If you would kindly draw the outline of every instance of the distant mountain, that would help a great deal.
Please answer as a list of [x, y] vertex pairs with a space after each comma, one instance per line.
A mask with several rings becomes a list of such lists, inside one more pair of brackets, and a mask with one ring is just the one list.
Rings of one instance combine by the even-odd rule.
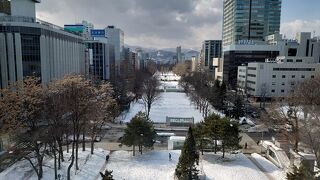
[[199, 52], [194, 50], [190, 50], [186, 52], [185, 51], [184, 55], [187, 60], [191, 60], [192, 57], [195, 56], [197, 57], [199, 54]]

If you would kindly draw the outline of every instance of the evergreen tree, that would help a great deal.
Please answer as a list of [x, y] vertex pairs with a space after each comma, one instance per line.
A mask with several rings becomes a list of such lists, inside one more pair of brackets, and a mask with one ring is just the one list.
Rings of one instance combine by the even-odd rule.
[[211, 140], [214, 145], [213, 148], [215, 154], [217, 153], [218, 149], [218, 140], [221, 140], [221, 136], [222, 132], [221, 132], [223, 129], [221, 124], [220, 117], [214, 114], [212, 115], [211, 115], [205, 119], [205, 131], [202, 133], [205, 133]]
[[239, 143], [241, 139], [241, 137], [239, 137], [239, 133], [240, 131], [237, 123], [231, 122], [230, 123], [230, 119], [226, 118], [224, 118], [220, 120], [221, 124], [221, 132], [220, 136], [222, 141], [222, 146], [223, 158], [224, 158], [226, 149], [227, 150], [235, 150], [239, 148]]
[[136, 116], [132, 118], [132, 120], [128, 124], [121, 142], [125, 145], [130, 147], [133, 146], [133, 155], [135, 155], [135, 146], [138, 146], [141, 153], [142, 155], [142, 147], [152, 147], [155, 141], [154, 140], [156, 136], [156, 133], [153, 127], [153, 125], [151, 121], [147, 118], [145, 113], [139, 112]]
[[112, 172], [114, 171], [111, 171], [105, 170], [105, 173], [104, 174], [100, 172], [100, 174], [102, 178], [102, 180], [114, 180], [113, 177]]
[[203, 155], [203, 151], [206, 146], [207, 143], [208, 145], [208, 139], [206, 139], [207, 134], [205, 133], [206, 131], [206, 127], [204, 122], [200, 122], [200, 123], [195, 124], [194, 129], [194, 135], [198, 149], [201, 150], [201, 154]]
[[241, 96], [237, 95], [236, 96], [234, 101], [234, 105], [232, 109], [232, 115], [235, 119], [239, 119], [239, 118], [244, 116], [245, 112], [244, 109], [244, 105], [243, 98]]
[[218, 80], [215, 80], [214, 82], [214, 86], [212, 87], [212, 91], [211, 95], [210, 102], [215, 108], [219, 110], [223, 110], [224, 108], [226, 96], [226, 87], [225, 83]]
[[304, 166], [300, 166], [298, 169], [295, 165], [293, 168], [293, 172], [291, 173], [287, 173], [287, 179], [290, 180], [313, 180], [317, 179], [312, 175], [312, 173], [307, 170]]
[[181, 151], [181, 155], [180, 155], [178, 164], [176, 168], [175, 173], [178, 179], [181, 180], [197, 180], [199, 179], [198, 175], [198, 171], [195, 165], [199, 163], [199, 155], [196, 148], [196, 143], [195, 139], [193, 135], [193, 130], [190, 126], [187, 137], [184, 144], [183, 148]]

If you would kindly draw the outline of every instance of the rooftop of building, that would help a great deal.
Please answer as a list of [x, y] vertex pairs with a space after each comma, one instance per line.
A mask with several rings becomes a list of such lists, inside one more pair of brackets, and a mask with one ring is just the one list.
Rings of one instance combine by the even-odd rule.
[[7, 26], [24, 26], [37, 27], [41, 26], [45, 28], [50, 28], [54, 30], [61, 31], [62, 31], [65, 33], [72, 34], [72, 35], [80, 37], [79, 34], [68, 31], [67, 32], [64, 28], [46, 21], [41, 20], [41, 19], [23, 16], [17, 16], [3, 15], [1, 16], [0, 14], [0, 25]]

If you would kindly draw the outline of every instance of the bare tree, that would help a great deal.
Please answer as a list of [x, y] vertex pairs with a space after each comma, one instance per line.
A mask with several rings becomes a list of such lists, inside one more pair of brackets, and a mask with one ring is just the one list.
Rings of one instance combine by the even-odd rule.
[[260, 88], [260, 108], [264, 108], [265, 106], [266, 99], [269, 94], [268, 91], [269, 93], [269, 88], [267, 84], [265, 83], [263, 83]]
[[150, 113], [152, 105], [153, 104], [158, 100], [159, 100], [160, 96], [160, 92], [158, 89], [158, 88], [160, 84], [157, 78], [155, 77], [150, 77], [152, 78], [146, 79], [143, 83], [143, 91], [142, 98], [141, 98], [144, 104], [145, 108], [145, 110], [147, 118], [149, 118]]
[[118, 114], [118, 110], [116, 100], [112, 97], [113, 91], [112, 86], [108, 83], [103, 83], [95, 88], [95, 98], [91, 107], [91, 113], [87, 114], [89, 115], [88, 119], [90, 119], [89, 126], [89, 132], [91, 140], [91, 154], [95, 153], [94, 152], [94, 143], [97, 136], [102, 127], [102, 126], [106, 124], [106, 122], [110, 122], [114, 120], [114, 119]]
[[6, 90], [2, 91], [2, 102], [6, 111], [7, 115], [3, 116], [2, 117], [7, 127], [11, 127], [10, 133], [14, 135], [16, 143], [15, 150], [14, 152], [17, 153], [17, 156], [21, 156], [28, 160], [36, 173], [39, 179], [41, 179], [43, 175], [43, 159], [45, 155], [47, 148], [48, 141], [47, 137], [48, 137], [47, 129], [45, 126], [46, 122], [44, 120], [44, 110], [45, 100], [44, 96], [45, 90], [41, 85], [39, 79], [34, 77], [27, 77], [24, 81], [20, 81], [15, 84], [11, 86]]
[[64, 100], [63, 107], [68, 111], [67, 115], [71, 122], [72, 147], [71, 156], [71, 162], [68, 168], [67, 176], [70, 180], [70, 175], [71, 169], [75, 162], [76, 171], [79, 169], [78, 164], [78, 160], [79, 138], [83, 128], [84, 123], [82, 122], [87, 121], [87, 115], [90, 111], [91, 104], [93, 98], [95, 98], [94, 93], [94, 89], [90, 81], [86, 80], [81, 76], [77, 75], [72, 76], [66, 76], [64, 79], [56, 81], [56, 85], [60, 91], [64, 92]]
[[173, 68], [173, 72], [178, 75], [181, 76], [185, 76], [188, 72], [188, 67], [186, 63], [180, 63], [176, 64]]
[[301, 129], [300, 134], [301, 141], [307, 144], [313, 151], [316, 157], [318, 166], [320, 165], [320, 88], [319, 90], [320, 84], [320, 75], [312, 79], [307, 80], [297, 86], [294, 91], [296, 101], [298, 101], [300, 108], [300, 117], [299, 115]]

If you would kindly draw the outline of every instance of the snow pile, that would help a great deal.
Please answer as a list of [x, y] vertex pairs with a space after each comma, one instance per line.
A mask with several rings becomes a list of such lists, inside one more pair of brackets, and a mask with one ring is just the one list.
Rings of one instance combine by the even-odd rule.
[[265, 158], [258, 154], [255, 153], [251, 155], [261, 166], [265, 172], [275, 179], [279, 179], [284, 180], [286, 179], [286, 173], [282, 170], [280, 169], [271, 162]]
[[220, 153], [215, 154], [211, 153], [207, 154], [204, 154], [202, 162], [203, 169], [205, 173], [208, 180], [264, 180], [268, 180], [268, 179], [265, 174], [258, 169], [244, 154], [236, 154], [232, 155], [230, 154], [226, 154], [226, 158], [224, 159], [221, 158], [222, 154]]
[[[91, 155], [89, 149], [84, 152], [79, 149], [79, 168], [80, 170], [75, 173], [74, 169], [75, 165], [73, 167], [71, 171], [71, 179], [80, 180], [96, 180], [100, 175], [98, 173], [104, 169], [106, 156], [110, 152], [100, 149], [94, 150], [94, 155]], [[36, 180], [38, 179], [35, 172], [32, 168], [29, 162], [25, 160], [21, 160], [8, 168], [4, 171], [0, 173], [0, 179], [17, 180], [21, 179]], [[43, 179], [54, 179], [54, 160], [50, 158], [46, 158], [44, 161], [43, 174]], [[58, 174], [60, 174], [62, 179], [67, 179], [67, 169], [70, 162], [69, 161], [71, 154], [64, 152], [65, 158], [64, 156], [65, 162], [62, 162], [61, 166], [61, 170], [58, 170]]]
[[[138, 151], [136, 156], [132, 156], [132, 152], [124, 151], [117, 151], [113, 152], [110, 156], [109, 162], [107, 165], [107, 169], [113, 171], [112, 175], [113, 175], [114, 179], [147, 180], [173, 180], [174, 174], [175, 169], [180, 155], [180, 151], [175, 150], [173, 151], [154, 151], [146, 153], [142, 155], [138, 154]], [[169, 152], [172, 156], [172, 160], [169, 162]]]

